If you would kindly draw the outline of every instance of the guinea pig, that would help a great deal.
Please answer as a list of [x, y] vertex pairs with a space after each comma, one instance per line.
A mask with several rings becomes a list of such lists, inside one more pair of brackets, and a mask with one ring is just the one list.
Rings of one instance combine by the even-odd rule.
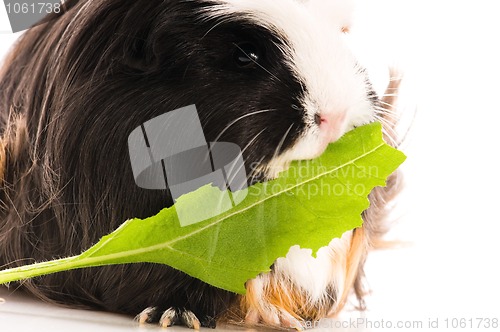
[[[387, 96], [377, 96], [366, 70], [356, 59], [346, 41], [351, 22], [352, 3], [348, 0], [135, 0], [66, 0], [60, 13], [53, 13], [47, 23], [33, 27], [24, 33], [11, 51], [0, 73], [0, 265], [8, 267], [79, 254], [128, 219], [148, 217], [173, 204], [169, 190], [145, 190], [134, 184], [126, 137], [139, 125], [164, 113], [190, 105], [196, 106], [207, 141], [233, 142], [241, 148], [250, 184], [274, 178], [294, 160], [310, 159], [321, 155], [327, 146], [351, 129], [378, 120], [382, 121], [389, 141], [397, 142], [392, 125], [398, 80], [391, 81]], [[376, 188], [370, 196], [371, 207], [363, 213], [364, 225], [333, 240], [313, 258], [306, 249], [292, 247], [286, 257], [280, 258], [273, 264], [272, 271], [247, 282], [244, 296], [216, 288], [167, 266], [152, 264], [128, 264], [76, 270], [39, 277], [21, 282], [19, 286], [43, 300], [67, 306], [135, 315], [141, 323], [180, 324], [195, 328], [229, 320], [250, 325], [299, 328], [306, 321], [332, 316], [341, 311], [351, 293], [363, 299], [363, 266], [367, 253], [383, 235], [387, 204], [396, 195], [401, 182], [395, 173], [384, 188]]]

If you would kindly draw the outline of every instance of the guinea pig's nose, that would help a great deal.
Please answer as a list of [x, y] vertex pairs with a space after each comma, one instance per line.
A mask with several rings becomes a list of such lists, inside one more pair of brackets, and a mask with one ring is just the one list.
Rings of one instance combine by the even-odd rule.
[[333, 142], [337, 140], [343, 134], [342, 129], [343, 129], [346, 116], [346, 112], [322, 112], [315, 114], [314, 120], [328, 140], [329, 142]]
[[322, 116], [320, 114], [316, 113], [314, 117], [314, 118], [316, 125], [320, 126], [323, 121], [325, 121], [324, 117], [323, 119]]

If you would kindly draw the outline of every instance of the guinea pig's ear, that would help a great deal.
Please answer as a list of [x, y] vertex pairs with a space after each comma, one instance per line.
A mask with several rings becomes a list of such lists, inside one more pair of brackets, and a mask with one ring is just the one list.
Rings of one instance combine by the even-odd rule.
[[352, 22], [353, 15], [355, 7], [355, 0], [302, 0], [305, 6], [316, 15], [324, 17], [331, 23], [338, 27], [341, 31], [346, 33], [350, 30]]

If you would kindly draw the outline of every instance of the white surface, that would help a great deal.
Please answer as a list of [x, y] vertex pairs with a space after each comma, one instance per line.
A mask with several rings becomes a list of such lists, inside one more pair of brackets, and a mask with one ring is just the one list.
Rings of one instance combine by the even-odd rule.
[[[361, 52], [373, 64], [377, 64], [373, 73], [381, 74], [380, 58], [395, 60], [406, 72], [407, 89], [417, 101], [418, 113], [404, 149], [409, 158], [404, 166], [408, 187], [399, 204], [400, 220], [391, 233], [390, 238], [411, 242], [405, 249], [383, 251], [372, 254], [367, 264], [367, 276], [373, 293], [368, 300], [370, 310], [365, 314], [373, 322], [423, 321], [423, 330], [428, 330], [429, 320], [439, 319], [439, 328], [445, 328], [445, 318], [473, 319], [473, 324], [480, 322], [475, 318], [500, 318], [498, 299], [500, 295], [498, 254], [500, 250], [499, 232], [500, 218], [498, 213], [500, 180], [498, 164], [500, 107], [498, 102], [500, 73], [498, 39], [500, 26], [496, 1], [438, 1], [364, 0], [359, 11], [358, 26], [352, 33], [359, 35]], [[2, 293], [7, 302], [0, 305], [0, 331], [132, 331], [139, 329], [128, 318], [107, 314], [61, 309], [24, 298], [13, 297]], [[0, 34], [0, 50], [4, 50], [12, 39], [12, 35]], [[384, 331], [381, 327], [366, 330]], [[462, 330], [480, 330], [475, 327]]]
[[0, 331], [38, 331], [42, 332], [49, 331], [70, 331], [74, 332], [103, 331], [126, 331], [145, 330], [128, 317], [106, 313], [67, 309], [44, 304], [33, 299], [23, 294], [18, 294], [12, 295], [4, 289], [0, 289], [0, 297], [5, 298], [5, 303], [0, 304]]

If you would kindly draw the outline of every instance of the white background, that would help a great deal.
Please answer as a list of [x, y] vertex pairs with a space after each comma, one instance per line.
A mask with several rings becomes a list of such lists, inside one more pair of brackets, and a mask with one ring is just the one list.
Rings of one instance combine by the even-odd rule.
[[[499, 228], [500, 218], [497, 210], [500, 205], [499, 159], [500, 111], [499, 102], [500, 52], [499, 43], [500, 23], [496, 1], [446, 1], [362, 0], [358, 9], [357, 24], [352, 33], [361, 57], [369, 67], [378, 86], [382, 85], [385, 64], [396, 64], [406, 72], [402, 105], [410, 121], [417, 105], [417, 112], [403, 149], [409, 157], [404, 167], [407, 185], [397, 207], [399, 219], [389, 237], [406, 243], [402, 248], [382, 251], [372, 254], [367, 264], [367, 274], [372, 293], [368, 299], [369, 311], [365, 314], [373, 323], [422, 320], [425, 331], [429, 320], [439, 319], [440, 329], [445, 328], [445, 318], [473, 318], [476, 325], [476, 318], [500, 318], [499, 254], [500, 250]], [[126, 331], [139, 328], [129, 322], [128, 318], [43, 307], [39, 303], [1, 293], [6, 301], [0, 308], [1, 332], [7, 325], [18, 331], [71, 329], [78, 330]], [[0, 57], [4, 54], [16, 36], [10, 33], [3, 6], [0, 13], [0, 32]], [[353, 313], [345, 313], [345, 317], [359, 317]]]

